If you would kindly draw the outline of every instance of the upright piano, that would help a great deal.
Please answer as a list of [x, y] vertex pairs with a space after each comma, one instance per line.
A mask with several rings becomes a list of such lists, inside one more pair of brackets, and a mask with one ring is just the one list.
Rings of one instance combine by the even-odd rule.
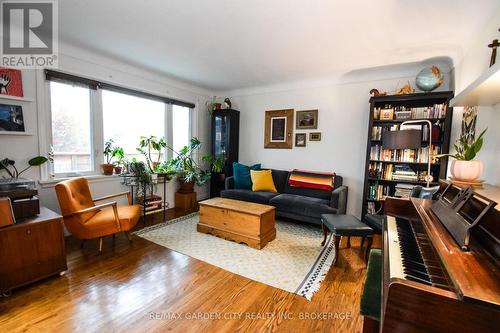
[[500, 332], [500, 211], [494, 200], [499, 201], [500, 191], [491, 188], [483, 191], [495, 198], [490, 198], [469, 187], [459, 187], [447, 182], [442, 182], [436, 200], [413, 198], [409, 199], [387, 198], [385, 205], [385, 219], [383, 229], [383, 264], [381, 317], [380, 332]]

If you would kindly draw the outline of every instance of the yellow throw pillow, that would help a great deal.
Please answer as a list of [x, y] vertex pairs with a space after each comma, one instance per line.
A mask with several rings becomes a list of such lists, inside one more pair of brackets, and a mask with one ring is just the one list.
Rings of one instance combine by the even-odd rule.
[[258, 191], [277, 192], [272, 176], [272, 170], [250, 170], [251, 179], [253, 184], [252, 185], [252, 191]]

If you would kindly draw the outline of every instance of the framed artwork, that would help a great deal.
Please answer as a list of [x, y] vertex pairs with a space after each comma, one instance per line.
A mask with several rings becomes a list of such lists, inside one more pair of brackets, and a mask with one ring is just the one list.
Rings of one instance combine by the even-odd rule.
[[306, 133], [296, 133], [295, 136], [295, 146], [298, 147], [305, 147], [306, 145]]
[[381, 109], [380, 112], [380, 120], [393, 120], [394, 118], [394, 109], [390, 108], [386, 108], [388, 109]]
[[25, 132], [25, 128], [23, 114], [22, 106], [16, 105], [4, 104], [0, 104], [0, 132]]
[[264, 148], [291, 149], [293, 144], [292, 140], [293, 124], [293, 117], [294, 109], [287, 109], [285, 110], [274, 110], [265, 112], [265, 123], [264, 144]]
[[296, 129], [317, 129], [318, 123], [318, 110], [306, 110], [304, 111], [297, 111], [296, 124]]
[[309, 134], [309, 141], [321, 141], [321, 132], [312, 132], [310, 133]]
[[21, 71], [16, 69], [12, 69], [3, 67], [0, 67], [0, 95], [8, 95], [12, 96], [23, 97], [23, 92]]
[[478, 111], [477, 106], [473, 106], [471, 107], [467, 106], [463, 108], [463, 113], [461, 127], [461, 139], [465, 140], [469, 145], [474, 141], [476, 132], [477, 115]]

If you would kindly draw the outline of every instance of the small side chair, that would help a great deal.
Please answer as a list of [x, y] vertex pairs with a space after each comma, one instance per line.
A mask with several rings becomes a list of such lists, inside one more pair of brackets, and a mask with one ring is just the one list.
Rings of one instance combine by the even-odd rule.
[[[83, 178], [75, 178], [58, 183], [55, 187], [56, 192], [66, 228], [75, 237], [82, 240], [81, 247], [86, 240], [99, 238], [99, 254], [102, 254], [103, 242], [103, 237], [113, 235], [123, 231], [131, 242], [130, 230], [136, 225], [140, 218], [141, 212], [140, 205], [132, 205], [130, 192], [124, 192], [93, 199], [91, 195], [87, 179]], [[96, 202], [112, 199], [121, 196], [127, 196], [128, 200], [128, 205], [124, 206], [118, 206], [116, 201], [109, 202], [96, 205]]]

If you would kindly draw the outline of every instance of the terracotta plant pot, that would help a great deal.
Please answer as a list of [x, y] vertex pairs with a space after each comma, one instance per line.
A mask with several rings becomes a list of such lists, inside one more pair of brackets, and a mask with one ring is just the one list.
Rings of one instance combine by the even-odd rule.
[[120, 175], [122, 171], [122, 167], [120, 166], [115, 166], [114, 169], [115, 174]]
[[101, 164], [101, 167], [104, 175], [113, 175], [113, 171], [115, 166], [112, 164]]
[[194, 192], [194, 186], [195, 182], [194, 181], [188, 182], [182, 181], [184, 180], [179, 180], [180, 186], [179, 190], [177, 191], [180, 193], [190, 193]]
[[482, 175], [483, 171], [483, 162], [478, 160], [465, 161], [461, 160], [453, 160], [451, 164], [450, 172], [454, 178], [458, 180], [471, 181], [476, 180]]

